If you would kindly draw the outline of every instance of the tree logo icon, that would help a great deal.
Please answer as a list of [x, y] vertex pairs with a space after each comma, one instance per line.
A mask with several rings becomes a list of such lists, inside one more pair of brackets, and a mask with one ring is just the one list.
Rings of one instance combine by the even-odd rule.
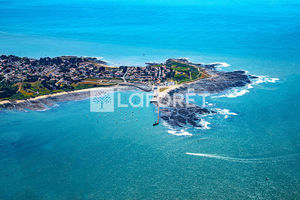
[[114, 110], [114, 95], [113, 91], [107, 91], [99, 89], [97, 90], [92, 90], [90, 93], [90, 111], [93, 112], [113, 112]]

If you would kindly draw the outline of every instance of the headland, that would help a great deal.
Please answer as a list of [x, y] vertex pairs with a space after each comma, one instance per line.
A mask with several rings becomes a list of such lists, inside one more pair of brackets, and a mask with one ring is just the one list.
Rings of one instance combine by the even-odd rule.
[[[98, 89], [115, 91], [114, 89], [122, 90], [137, 89], [147, 92], [158, 91], [158, 95], [155, 102], [161, 109], [161, 118], [171, 126], [176, 127], [180, 127], [188, 125], [196, 127], [201, 127], [201, 120], [198, 115], [215, 113], [210, 110], [182, 100], [174, 99], [174, 93], [185, 94], [191, 89], [198, 94], [207, 93], [218, 93], [234, 87], [242, 87], [250, 83], [257, 77], [249, 75], [244, 71], [223, 72], [217, 69], [221, 63], [207, 64], [201, 64], [193, 63], [185, 59], [168, 59], [164, 62], [160, 63], [146, 63], [146, 66], [120, 66], [118, 67], [110, 66], [105, 62], [96, 58], [88, 57], [64, 56], [52, 58], [46, 57], [47, 58], [34, 59], [9, 55], [10, 56], [2, 55], [0, 58], [0, 108], [4, 109], [23, 110], [44, 110], [54, 105], [58, 102], [85, 99], [90, 97], [90, 91]], [[171, 99], [166, 98], [171, 95]]]

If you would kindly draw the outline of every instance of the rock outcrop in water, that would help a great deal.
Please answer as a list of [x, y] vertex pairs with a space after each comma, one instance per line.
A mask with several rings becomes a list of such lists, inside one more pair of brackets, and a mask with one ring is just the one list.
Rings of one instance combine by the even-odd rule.
[[[197, 95], [208, 94], [216, 94], [234, 88], [244, 87], [248, 84], [250, 84], [252, 79], [256, 79], [257, 77], [251, 75], [247, 75], [245, 71], [237, 71], [229, 72], [217, 71], [215, 65], [205, 65], [206, 71], [211, 77], [205, 79], [201, 79], [193, 83], [183, 85], [180, 87], [169, 92], [168, 93], [168, 98], [164, 97], [159, 99], [159, 103], [162, 108], [160, 109], [161, 117], [167, 124], [174, 128], [190, 126], [202, 128], [201, 115], [205, 115], [217, 113], [215, 111], [205, 108], [201, 108], [200, 106], [186, 102], [186, 99], [176, 100], [178, 95], [184, 96], [191, 91]], [[199, 64], [194, 65], [201, 65], [203, 68], [203, 65]], [[162, 105], [168, 105], [166, 106], [161, 106]]]

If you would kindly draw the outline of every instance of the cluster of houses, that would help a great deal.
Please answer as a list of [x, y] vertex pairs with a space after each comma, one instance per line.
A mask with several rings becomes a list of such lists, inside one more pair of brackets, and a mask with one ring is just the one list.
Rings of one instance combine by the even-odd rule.
[[106, 65], [106, 63], [95, 58], [86, 57], [66, 56], [51, 58], [47, 57], [38, 59], [33, 59], [25, 57], [19, 57], [11, 55], [7, 56], [3, 54], [0, 58], [0, 77], [4, 78], [7, 81], [12, 83], [23, 82], [45, 81], [53, 83], [57, 85], [62, 83], [66, 85], [70, 85], [73, 83], [78, 83], [89, 78], [98, 79], [104, 79], [108, 80], [119, 79], [125, 82], [144, 84], [171, 84], [167, 81], [172, 75], [172, 70], [163, 64], [152, 63], [148, 63], [146, 67], [134, 67], [130, 66], [112, 67]]
[[163, 83], [170, 79], [172, 75], [172, 72], [170, 68], [168, 68], [163, 64], [158, 64], [154, 63], [156, 64], [149, 64], [145, 67], [127, 67], [125, 78], [128, 82], [143, 84], [151, 85], [153, 84], [158, 85]]
[[97, 76], [101, 73], [100, 67], [106, 63], [97, 60], [93, 58], [78, 57], [70, 56], [65, 56], [53, 58], [30, 59], [25, 57], [19, 57], [11, 55], [9, 56], [2, 55], [0, 58], [0, 76], [4, 76], [7, 81], [14, 82], [30, 82], [38, 80], [43, 81], [45, 80], [59, 82], [63, 82], [67, 84], [71, 84], [73, 82], [78, 82], [87, 78]]

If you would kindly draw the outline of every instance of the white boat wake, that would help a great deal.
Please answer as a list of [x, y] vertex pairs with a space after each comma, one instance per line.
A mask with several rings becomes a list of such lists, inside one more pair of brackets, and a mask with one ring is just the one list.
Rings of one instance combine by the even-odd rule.
[[241, 158], [229, 157], [220, 155], [212, 154], [194, 153], [187, 152], [184, 154], [188, 155], [197, 156], [203, 157], [216, 159], [228, 161], [235, 162], [251, 163], [252, 162], [258, 163], [268, 161], [276, 162], [277, 161], [281, 161], [283, 160], [278, 158], [285, 158], [296, 155], [300, 155], [298, 153], [294, 154], [287, 155], [283, 156], [274, 157], [264, 158]]
[[202, 157], [218, 159], [223, 160], [235, 162], [253, 162], [262, 161], [259, 159], [254, 159], [238, 158], [230, 157], [218, 155], [212, 154], [195, 153], [186, 152], [187, 155], [198, 156]]

